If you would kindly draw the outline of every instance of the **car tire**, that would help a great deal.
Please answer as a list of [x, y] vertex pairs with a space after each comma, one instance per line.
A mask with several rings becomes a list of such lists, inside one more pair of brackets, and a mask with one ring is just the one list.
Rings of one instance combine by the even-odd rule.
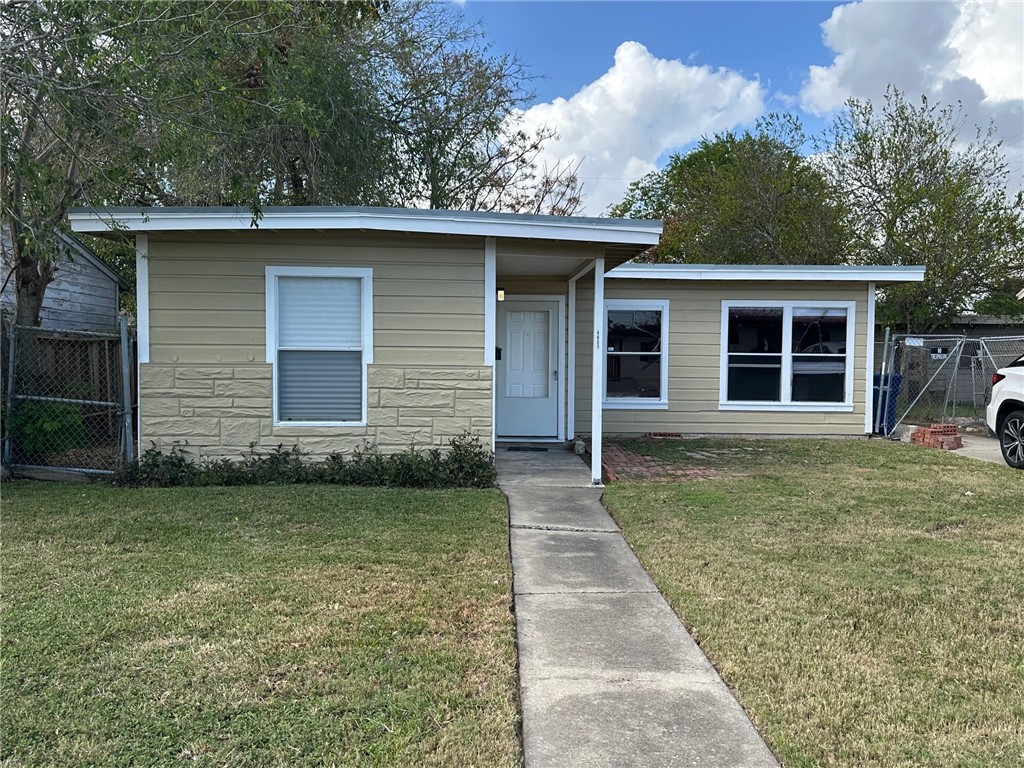
[[998, 438], [1003, 457], [1007, 464], [1011, 467], [1024, 470], [1024, 410], [1018, 410], [1007, 414], [1000, 425]]

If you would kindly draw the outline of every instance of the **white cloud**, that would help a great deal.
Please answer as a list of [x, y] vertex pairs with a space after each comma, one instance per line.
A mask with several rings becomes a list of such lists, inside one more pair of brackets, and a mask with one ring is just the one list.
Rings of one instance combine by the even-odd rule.
[[1017, 190], [1024, 186], [1024, 4], [1017, 0], [946, 0], [942, 2], [878, 2], [864, 0], [835, 8], [830, 18], [821, 25], [825, 44], [836, 53], [829, 66], [811, 66], [801, 93], [801, 106], [809, 112], [822, 116], [841, 106], [849, 97], [876, 101], [891, 83], [913, 100], [926, 94], [933, 103], [954, 104], [961, 101], [968, 121], [963, 138], [972, 138], [974, 124], [984, 128], [992, 121], [1005, 143], [1006, 156], [1013, 174], [1010, 185]]
[[560, 138], [548, 142], [543, 159], [548, 165], [583, 160], [579, 173], [584, 185], [586, 213], [598, 216], [610, 205], [621, 200], [630, 181], [656, 169], [656, 160], [665, 152], [709, 134], [754, 121], [764, 110], [764, 92], [758, 80], [750, 80], [731, 70], [687, 65], [680, 61], [655, 58], [640, 42], [623, 42], [616, 51], [612, 68], [568, 99], [560, 98], [530, 107], [522, 117], [527, 128], [546, 126], [557, 130]]
[[951, 32], [949, 43], [958, 52], [957, 72], [978, 82], [985, 92], [986, 99], [996, 101], [1024, 99], [1024, 5], [1018, 0], [1014, 2], [987, 2], [972, 0], [964, 4]]

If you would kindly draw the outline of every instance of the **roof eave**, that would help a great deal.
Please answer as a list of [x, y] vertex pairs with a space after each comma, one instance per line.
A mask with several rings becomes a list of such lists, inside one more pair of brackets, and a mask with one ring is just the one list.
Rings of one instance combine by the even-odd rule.
[[879, 286], [891, 284], [924, 281], [924, 266], [874, 267], [824, 265], [788, 266], [739, 265], [657, 264], [625, 264], [610, 271], [606, 277], [617, 279], [643, 279], [703, 281], [827, 282], [872, 282]]
[[362, 230], [401, 232], [406, 233], [505, 237], [646, 246], [657, 244], [662, 228], [661, 221], [608, 219], [547, 216], [519, 216], [511, 214], [486, 214], [446, 211], [421, 211], [398, 209], [363, 210], [282, 208], [265, 209], [256, 223], [248, 208], [148, 208], [138, 209], [105, 209], [74, 209], [68, 214], [72, 229], [77, 232], [102, 233], [106, 232], [145, 233], [188, 231], [309, 230]]

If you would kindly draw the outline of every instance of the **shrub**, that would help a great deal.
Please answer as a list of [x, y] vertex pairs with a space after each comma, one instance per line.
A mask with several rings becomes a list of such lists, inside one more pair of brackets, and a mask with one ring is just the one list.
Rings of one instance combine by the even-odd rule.
[[447, 452], [435, 447], [422, 452], [413, 447], [401, 453], [384, 455], [372, 443], [355, 450], [349, 457], [336, 453], [319, 462], [304, 461], [305, 454], [296, 447], [279, 446], [268, 453], [257, 453], [253, 444], [239, 461], [223, 458], [194, 462], [186, 457], [182, 446], [176, 445], [166, 454], [153, 448], [146, 451], [139, 460], [123, 467], [114, 477], [115, 484], [134, 487], [211, 486], [317, 483], [385, 487], [447, 488], [460, 487], [493, 487], [497, 478], [493, 455], [476, 436], [467, 434], [451, 439]]
[[23, 401], [13, 410], [6, 421], [9, 434], [21, 455], [45, 457], [83, 447], [87, 444], [81, 412], [77, 406], [69, 403]]
[[123, 465], [114, 476], [115, 484], [133, 487], [163, 487], [199, 485], [201, 471], [198, 466], [184, 455], [184, 448], [175, 444], [167, 455], [154, 448], [147, 449], [137, 461]]

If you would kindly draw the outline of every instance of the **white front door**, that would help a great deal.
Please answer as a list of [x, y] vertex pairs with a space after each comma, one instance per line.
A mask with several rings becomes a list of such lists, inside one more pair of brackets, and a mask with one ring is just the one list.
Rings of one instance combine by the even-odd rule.
[[560, 300], [510, 300], [498, 303], [496, 337], [501, 356], [496, 362], [496, 434], [500, 437], [558, 437], [558, 423], [560, 384], [558, 332], [560, 325]]

